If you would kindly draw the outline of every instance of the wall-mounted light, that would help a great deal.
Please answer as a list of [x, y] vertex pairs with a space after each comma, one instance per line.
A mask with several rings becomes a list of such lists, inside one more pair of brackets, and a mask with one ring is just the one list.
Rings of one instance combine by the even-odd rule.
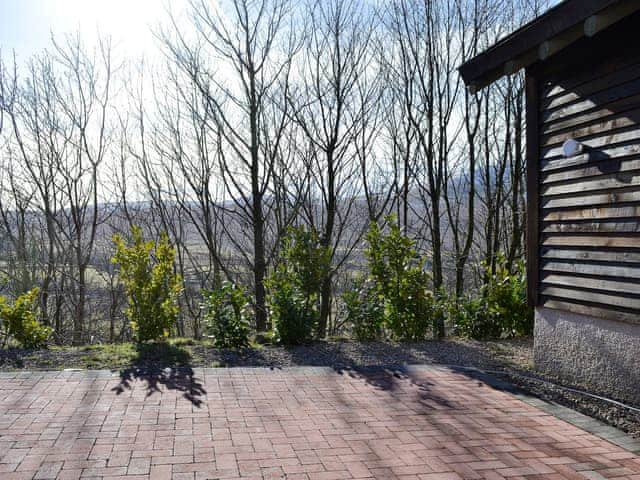
[[563, 144], [562, 148], [564, 157], [567, 158], [575, 156], [583, 152], [583, 145], [579, 142], [571, 138], [566, 140]]

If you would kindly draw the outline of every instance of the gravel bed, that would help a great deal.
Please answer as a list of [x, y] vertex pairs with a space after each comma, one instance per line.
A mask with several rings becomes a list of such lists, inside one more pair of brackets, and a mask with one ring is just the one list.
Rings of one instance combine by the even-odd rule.
[[[486, 369], [503, 369], [509, 367], [530, 370], [532, 363], [532, 341], [527, 339], [497, 342], [480, 342], [455, 340], [439, 342], [435, 341], [407, 344], [381, 342], [363, 343], [347, 341], [328, 341], [290, 347], [267, 345], [242, 351], [222, 350], [198, 342], [182, 344], [173, 349], [183, 349], [189, 354], [188, 365], [193, 367], [204, 366], [236, 367], [240, 366], [273, 367], [308, 366], [329, 366], [339, 368], [349, 368], [363, 366], [400, 366], [410, 364], [428, 364], [432, 363], [475, 367]], [[14, 349], [0, 351], [0, 370], [12, 370], [17, 369], [32, 370], [72, 368], [83, 368], [87, 360], [95, 356], [100, 351], [89, 347], [73, 348], [56, 348], [34, 351]], [[131, 365], [122, 363], [121, 358], [103, 359], [103, 366], [92, 367], [117, 369]], [[181, 357], [174, 356], [170, 358], [164, 357], [149, 357], [157, 365], [163, 361], [168, 366], [176, 366]]]
[[[187, 367], [214, 366], [223, 367], [252, 366], [276, 368], [294, 366], [328, 366], [338, 369], [354, 369], [367, 366], [400, 367], [413, 364], [440, 364], [475, 368], [487, 371], [519, 387], [526, 392], [545, 400], [561, 404], [603, 421], [640, 438], [640, 414], [616, 405], [561, 388], [559, 379], [533, 372], [533, 341], [529, 338], [516, 340], [485, 342], [461, 340], [431, 341], [409, 344], [401, 344], [381, 342], [365, 343], [346, 341], [322, 342], [290, 347], [267, 345], [242, 352], [216, 349], [201, 343], [186, 344], [179, 347], [189, 352]], [[0, 350], [0, 370], [29, 370], [75, 368], [86, 366], [83, 361], [95, 354], [95, 350], [81, 349], [56, 349], [36, 351]], [[145, 360], [145, 366], [185, 366], [185, 363], [161, 364], [162, 360]], [[109, 364], [110, 369], [116, 370], [134, 366], [126, 364]], [[573, 388], [590, 391], [589, 385], [566, 385]]]
[[414, 364], [440, 364], [470, 366], [486, 369], [503, 369], [510, 365], [528, 370], [532, 364], [531, 340], [527, 339], [507, 342], [433, 341], [409, 344], [400, 344], [381, 342], [364, 343], [343, 341], [339, 342], [318, 342], [307, 345], [284, 347], [267, 346], [241, 353], [232, 351], [218, 351], [201, 346], [191, 346], [194, 355], [207, 359], [205, 363], [217, 362], [224, 366], [260, 366], [277, 367], [300, 366], [329, 366], [337, 368], [352, 368], [362, 366], [386, 366], [390, 367]]

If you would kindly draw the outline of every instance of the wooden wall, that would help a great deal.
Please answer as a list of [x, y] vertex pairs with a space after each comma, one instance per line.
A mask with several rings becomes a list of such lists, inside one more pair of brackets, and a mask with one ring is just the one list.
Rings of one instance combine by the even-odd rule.
[[[535, 304], [603, 318], [640, 323], [640, 50], [637, 39], [640, 34], [640, 16], [636, 15], [592, 39], [586, 39], [528, 74], [528, 100], [535, 109], [527, 117], [532, 126], [528, 139], [530, 156], [535, 155], [535, 161], [529, 162], [530, 216], [531, 224], [529, 247], [539, 253], [528, 272]], [[585, 145], [584, 153], [565, 159], [561, 146], [567, 138], [573, 138]]]

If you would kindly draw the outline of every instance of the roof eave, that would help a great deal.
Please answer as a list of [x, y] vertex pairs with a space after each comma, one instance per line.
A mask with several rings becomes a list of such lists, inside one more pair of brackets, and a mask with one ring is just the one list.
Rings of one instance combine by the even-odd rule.
[[466, 62], [459, 69], [461, 76], [472, 92], [478, 91], [504, 76], [515, 73], [521, 69], [546, 59], [586, 36], [593, 36], [618, 21], [640, 10], [640, 3], [636, 0], [568, 0], [555, 7], [502, 40], [487, 50]]

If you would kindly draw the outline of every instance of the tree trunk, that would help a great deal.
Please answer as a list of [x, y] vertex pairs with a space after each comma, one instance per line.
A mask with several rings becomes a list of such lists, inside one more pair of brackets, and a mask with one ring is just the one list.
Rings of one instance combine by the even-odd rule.
[[[326, 153], [327, 159], [327, 205], [326, 220], [323, 234], [321, 240], [321, 245], [325, 248], [330, 249], [334, 231], [337, 205], [336, 192], [336, 177], [334, 153], [333, 145]], [[332, 290], [331, 285], [331, 272], [327, 271], [323, 280], [321, 290], [321, 300], [320, 317], [318, 327], [318, 338], [324, 338], [326, 334], [328, 319], [330, 315]]]
[[251, 167], [253, 234], [254, 260], [254, 272], [256, 320], [256, 328], [258, 332], [266, 331], [269, 326], [266, 305], [266, 294], [264, 282], [266, 274], [266, 267], [264, 233], [264, 222], [262, 204], [262, 195], [260, 185], [258, 130], [258, 107], [255, 86], [255, 72], [251, 73], [251, 107], [249, 116], [251, 135]]
[[318, 328], [318, 337], [321, 339], [326, 336], [328, 321], [331, 311], [332, 285], [331, 275], [327, 275], [323, 281], [321, 287], [321, 294], [320, 317]]
[[260, 217], [260, 221], [256, 220], [254, 227], [254, 252], [255, 257], [254, 262], [255, 301], [256, 311], [256, 327], [259, 332], [265, 331], [269, 328], [266, 306], [266, 292], [264, 283], [264, 279], [266, 274], [266, 267], [264, 241], [264, 223]]
[[74, 312], [73, 333], [73, 337], [72, 339], [73, 345], [81, 345], [83, 342], [83, 326], [85, 314], [86, 290], [86, 265], [78, 265], [78, 301]]
[[[443, 285], [442, 264], [442, 249], [440, 225], [440, 220], [439, 195], [433, 204], [433, 212], [432, 243], [432, 266], [434, 293], [438, 296]], [[445, 337], [445, 320], [443, 315], [438, 315], [434, 322], [434, 338], [441, 339]]]

